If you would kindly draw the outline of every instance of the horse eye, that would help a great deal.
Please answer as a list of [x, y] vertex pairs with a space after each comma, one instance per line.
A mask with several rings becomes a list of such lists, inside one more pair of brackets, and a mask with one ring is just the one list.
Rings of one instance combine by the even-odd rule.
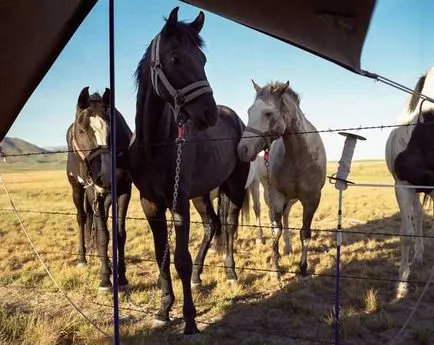
[[172, 63], [177, 64], [179, 61], [179, 57], [175, 55], [173, 55], [170, 59]]
[[271, 117], [273, 113], [271, 112], [266, 112], [265, 115], [267, 117]]
[[84, 134], [85, 131], [82, 129], [80, 129], [78, 130], [79, 134]]

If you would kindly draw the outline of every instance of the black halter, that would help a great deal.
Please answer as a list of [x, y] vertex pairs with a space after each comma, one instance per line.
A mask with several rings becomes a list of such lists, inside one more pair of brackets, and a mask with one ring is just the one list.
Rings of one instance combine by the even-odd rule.
[[151, 81], [156, 94], [161, 97], [159, 90], [158, 82], [161, 81], [164, 86], [173, 99], [174, 107], [169, 103], [173, 111], [176, 123], [180, 122], [179, 115], [183, 106], [187, 103], [204, 94], [213, 92], [207, 80], [198, 81], [194, 82], [187, 86], [181, 89], [176, 89], [171, 85], [164, 72], [161, 65], [159, 47], [160, 49], [160, 35], [158, 35], [152, 40], [151, 51]]

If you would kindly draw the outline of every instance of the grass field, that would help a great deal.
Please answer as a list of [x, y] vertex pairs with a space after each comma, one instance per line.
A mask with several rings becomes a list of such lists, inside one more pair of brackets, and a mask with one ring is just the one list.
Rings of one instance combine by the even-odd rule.
[[[333, 343], [333, 309], [335, 298], [335, 234], [328, 231], [314, 231], [308, 258], [312, 276], [302, 280], [294, 274], [298, 269], [300, 250], [298, 231], [293, 231], [293, 254], [282, 258], [281, 263], [284, 270], [282, 290], [272, 274], [257, 269], [268, 269], [272, 243], [270, 229], [264, 228], [267, 239], [265, 246], [256, 247], [253, 228], [241, 227], [236, 242], [236, 261], [239, 283], [231, 286], [225, 280], [222, 258], [216, 253], [209, 253], [202, 278], [204, 285], [193, 293], [198, 312], [198, 326], [202, 332], [201, 336], [187, 339], [182, 336], [182, 293], [180, 281], [172, 265], [176, 299], [173, 312], [173, 322], [164, 326], [154, 325], [152, 317], [160, 298], [156, 285], [157, 268], [154, 262], [152, 239], [146, 220], [127, 220], [127, 274], [132, 289], [120, 296], [121, 344], [310, 344]], [[391, 340], [403, 324], [419, 296], [424, 284], [411, 284], [408, 297], [398, 301], [394, 300], [399, 258], [399, 237], [378, 235], [378, 233], [398, 233], [400, 222], [393, 190], [384, 188], [353, 188], [344, 191], [343, 224], [345, 233], [341, 264], [341, 344], [384, 344]], [[110, 343], [73, 309], [63, 295], [59, 293], [38, 261], [12, 212], [5, 191], [0, 191], [0, 344], [106, 344]], [[99, 263], [96, 257], [91, 258], [88, 267], [77, 267], [78, 232], [74, 215], [40, 213], [31, 211], [75, 213], [64, 170], [36, 171], [9, 171], [2, 163], [0, 171], [33, 241], [54, 277], [78, 307], [105, 332], [112, 334], [112, 312], [110, 296], [97, 293]], [[402, 336], [400, 344], [434, 344], [432, 330], [434, 292], [431, 288], [424, 297], [413, 319]], [[337, 219], [337, 191], [328, 182], [323, 190], [323, 196], [312, 226], [316, 229], [335, 229]], [[357, 182], [392, 183], [384, 161], [362, 161], [353, 163], [350, 179]], [[432, 239], [425, 239], [425, 266], [412, 268], [410, 280], [420, 282], [427, 281], [434, 258]], [[192, 224], [190, 248], [193, 257], [197, 253], [202, 234], [201, 226]], [[142, 217], [136, 189], [127, 216]], [[290, 226], [301, 227], [301, 207], [297, 204], [291, 213]], [[431, 212], [426, 209], [425, 234], [431, 234]], [[263, 203], [262, 223], [266, 226], [270, 223]], [[337, 163], [329, 163], [328, 173], [335, 172]], [[192, 220], [200, 220], [193, 210]], [[255, 223], [252, 211], [250, 223]]]

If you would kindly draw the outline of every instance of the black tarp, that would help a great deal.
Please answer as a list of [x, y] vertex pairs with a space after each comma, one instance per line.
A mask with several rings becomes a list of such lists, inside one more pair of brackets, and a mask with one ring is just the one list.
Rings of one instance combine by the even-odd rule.
[[[360, 73], [360, 56], [375, 4], [375, 0], [181, 0], [225, 17], [320, 56], [340, 65], [356, 73]], [[76, 30], [98, 0], [0, 0], [0, 141], [3, 139], [24, 105]]]
[[0, 141], [2, 140], [32, 93], [46, 74], [71, 37], [98, 0], [0, 0]]

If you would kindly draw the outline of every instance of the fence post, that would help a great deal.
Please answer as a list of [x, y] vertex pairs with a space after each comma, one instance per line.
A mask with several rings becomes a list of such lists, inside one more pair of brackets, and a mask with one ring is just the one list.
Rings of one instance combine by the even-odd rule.
[[335, 340], [335, 345], [339, 345], [339, 334], [340, 288], [340, 253], [342, 242], [342, 200], [343, 192], [351, 182], [347, 180], [350, 170], [351, 163], [357, 139], [358, 140], [367, 140], [364, 137], [350, 133], [342, 132], [338, 133], [346, 137], [340, 161], [339, 160], [338, 170], [335, 176], [329, 176], [330, 183], [334, 179], [335, 188], [339, 190], [338, 197], [338, 209], [336, 247], [336, 262], [335, 297], [335, 318], [334, 322]]
[[116, 172], [116, 160], [117, 156], [116, 143], [116, 121], [115, 98], [115, 69], [114, 46], [114, 0], [109, 0], [109, 63], [110, 85], [110, 135], [111, 157], [111, 183], [112, 215], [112, 249], [113, 277], [113, 319], [114, 335], [113, 342], [115, 345], [119, 345], [119, 322], [118, 289], [118, 250], [117, 234], [118, 230], [117, 213], [117, 195]]

